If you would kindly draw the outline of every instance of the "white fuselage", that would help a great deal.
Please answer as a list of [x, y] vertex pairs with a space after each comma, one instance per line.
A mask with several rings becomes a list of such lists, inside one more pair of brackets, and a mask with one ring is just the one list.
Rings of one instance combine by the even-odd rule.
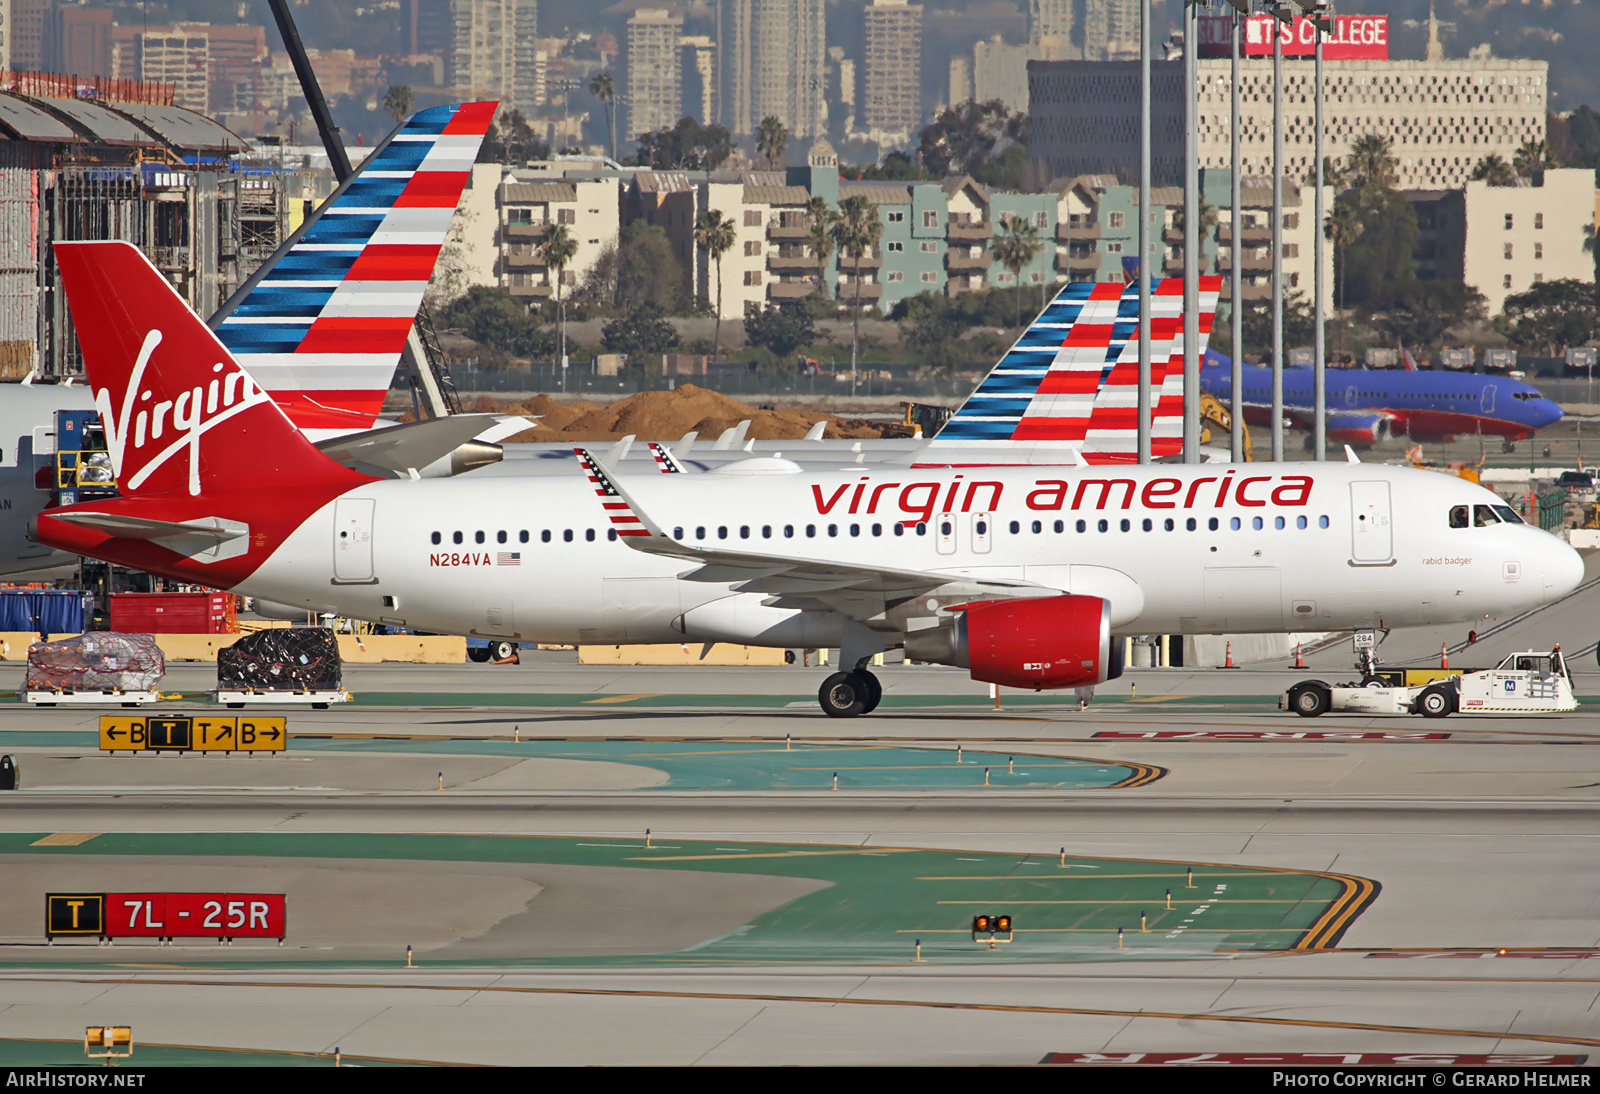
[[[1276, 632], [1465, 622], [1521, 611], [1559, 598], [1577, 586], [1583, 568], [1575, 551], [1524, 523], [1451, 528], [1451, 507], [1504, 504], [1483, 488], [1439, 474], [1376, 464], [1288, 464], [962, 469], [627, 476], [622, 482], [650, 519], [687, 546], [984, 579], [1021, 581], [1110, 600], [1113, 626], [1120, 633]], [[772, 597], [734, 591], [738, 575], [695, 574], [695, 563], [642, 552], [608, 535], [608, 518], [588, 479], [574, 476], [376, 482], [354, 489], [312, 515], [237, 591], [281, 603], [433, 631], [562, 643], [729, 641], [785, 646], [836, 644], [842, 615], [763, 603]]]

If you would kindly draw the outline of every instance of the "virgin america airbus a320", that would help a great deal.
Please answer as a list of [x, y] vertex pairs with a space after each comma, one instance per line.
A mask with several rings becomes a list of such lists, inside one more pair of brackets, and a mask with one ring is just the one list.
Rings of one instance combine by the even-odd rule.
[[1093, 686], [1121, 672], [1115, 634], [1255, 632], [1468, 622], [1534, 608], [1575, 589], [1583, 568], [1573, 549], [1521, 520], [1491, 492], [1459, 479], [1413, 469], [1359, 464], [1297, 464], [803, 469], [790, 461], [760, 456], [695, 475], [614, 475], [585, 454], [582, 474], [494, 479], [373, 479], [318, 452], [135, 247], [117, 241], [57, 244], [57, 258], [124, 497], [46, 510], [36, 518], [36, 538], [57, 548], [284, 604], [440, 632], [557, 643], [733, 642], [772, 647], [839, 647], [843, 669], [824, 680], [818, 696], [827, 714], [846, 717], [874, 709], [882, 690], [865, 666], [874, 653], [898, 647], [915, 659], [965, 667], [976, 680], [1029, 689]]

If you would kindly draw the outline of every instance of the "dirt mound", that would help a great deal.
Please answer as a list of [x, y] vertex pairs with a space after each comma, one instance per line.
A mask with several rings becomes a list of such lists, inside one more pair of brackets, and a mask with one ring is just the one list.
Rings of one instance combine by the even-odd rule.
[[544, 393], [525, 403], [500, 404], [497, 412], [539, 415], [541, 427], [509, 438], [509, 443], [616, 440], [631, 433], [641, 440], [675, 441], [691, 430], [710, 441], [742, 421], [750, 421], [747, 438], [762, 440], [800, 439], [819, 421], [827, 421], [826, 437], [854, 439], [880, 437], [883, 429], [878, 423], [843, 419], [817, 411], [789, 408], [771, 411], [759, 410], [717, 392], [686, 383], [671, 391], [641, 392], [606, 406], [580, 401], [561, 403]]

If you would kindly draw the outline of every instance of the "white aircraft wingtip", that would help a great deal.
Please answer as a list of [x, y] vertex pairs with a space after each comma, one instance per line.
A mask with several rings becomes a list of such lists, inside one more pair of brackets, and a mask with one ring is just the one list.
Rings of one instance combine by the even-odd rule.
[[1351, 446], [1347, 444], [1344, 447], [1348, 463], [1360, 463], [1361, 461]]

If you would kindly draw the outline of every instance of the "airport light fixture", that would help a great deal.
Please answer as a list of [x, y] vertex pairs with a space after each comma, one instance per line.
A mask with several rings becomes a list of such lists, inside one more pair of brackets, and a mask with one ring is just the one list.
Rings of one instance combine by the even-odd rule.
[[[1271, 461], [1280, 463], [1283, 459], [1284, 431], [1283, 359], [1284, 341], [1282, 271], [1283, 170], [1284, 144], [1282, 105], [1283, 54], [1281, 28], [1273, 28], [1273, 132], [1271, 236], [1272, 362], [1271, 402]], [[1292, 26], [1293, 15], [1285, 4], [1272, 6], [1271, 13], [1279, 23]]]
[[1007, 943], [1013, 940], [1013, 928], [1012, 917], [1008, 914], [980, 914], [974, 916], [972, 922], [971, 937], [974, 942], [986, 944], [990, 949], [994, 949], [998, 943]]
[[1243, 421], [1242, 332], [1243, 291], [1242, 282], [1241, 142], [1240, 129], [1240, 58], [1242, 29], [1250, 11], [1250, 0], [1227, 0], [1235, 10], [1231, 18], [1230, 159], [1231, 238], [1230, 253], [1230, 357], [1230, 403], [1231, 423], [1230, 451], [1232, 462], [1238, 464], [1244, 462], [1243, 431], [1238, 424]]
[[1150, 262], [1151, 89], [1151, 0], [1141, 0], [1140, 81], [1140, 150], [1137, 246], [1138, 250], [1139, 316], [1137, 330], [1138, 373], [1136, 423], [1136, 459], [1139, 464], [1151, 462], [1152, 401], [1150, 325], [1151, 321]]
[[1199, 237], [1197, 49], [1198, 45], [1198, 7], [1201, 0], [1187, 0], [1184, 9], [1184, 98], [1185, 120], [1184, 156], [1184, 309], [1183, 332], [1184, 344], [1183, 367], [1183, 462], [1200, 463], [1198, 316]]

